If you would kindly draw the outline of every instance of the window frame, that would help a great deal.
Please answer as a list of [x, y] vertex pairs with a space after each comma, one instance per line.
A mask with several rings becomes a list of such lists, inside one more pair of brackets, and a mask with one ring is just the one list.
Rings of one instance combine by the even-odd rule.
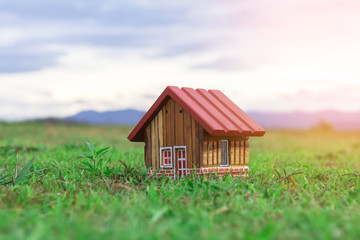
[[[173, 166], [173, 154], [172, 147], [160, 147], [160, 159], [159, 157], [160, 164], [159, 162], [160, 168], [172, 168]], [[170, 164], [164, 165], [161, 163], [164, 162], [162, 158], [163, 156], [163, 150], [170, 150]]]
[[226, 159], [226, 165], [222, 165], [221, 156], [220, 159], [220, 167], [228, 167], [230, 165], [229, 162], [229, 140], [225, 139], [223, 140], [221, 140], [221, 153], [222, 151], [222, 143], [225, 142], [226, 142], [227, 147], [226, 152], [227, 150]]

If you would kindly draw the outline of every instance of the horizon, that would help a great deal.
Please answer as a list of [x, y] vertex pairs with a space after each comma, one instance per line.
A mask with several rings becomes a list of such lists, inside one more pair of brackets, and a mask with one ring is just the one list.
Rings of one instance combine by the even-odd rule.
[[322, 0], [315, 2], [308, 0], [298, 0], [290, 2], [283, 0], [228, 1], [219, 3], [215, 1], [171, 1], [155, 0], [150, 4], [145, 1], [75, 1], [22, 1], [15, 2], [0, 2], [0, 83], [0, 119], [9, 121], [51, 117], [62, 118], [89, 109], [97, 111], [108, 111], [127, 108], [146, 111], [168, 85], [220, 90], [245, 111], [258, 112], [306, 112], [310, 113], [326, 111], [360, 112], [360, 70], [358, 66], [360, 59], [360, 25], [360, 2], [353, 0]]
[[[52, 115], [41, 117], [36, 117], [28, 118], [13, 120], [1, 119], [0, 117], [0, 121], [9, 122], [9, 123], [14, 122], [30, 121], [34, 120], [51, 119], [59, 119], [59, 120], [74, 116], [80, 113], [91, 112], [100, 113], [116, 112], [131, 111], [135, 111], [140, 113], [146, 113], [148, 109], [146, 110], [140, 110], [132, 108], [123, 108], [123, 109], [101, 110], [100, 111], [92, 109], [85, 109], [70, 115], [62, 116], [50, 116]], [[349, 114], [360, 114], [360, 110], [354, 111], [345, 111], [333, 109], [328, 109], [316, 111], [304, 111], [300, 110], [282, 111], [264, 111], [260, 110], [260, 111], [253, 110], [249, 109], [251, 110], [245, 110], [246, 113], [255, 114], [280, 114], [278, 115], [285, 114], [283, 115], [290, 114], [299, 114], [314, 115], [328, 113]]]
[[[262, 126], [269, 130], [330, 130], [328, 129], [339, 131], [356, 131], [360, 130], [360, 111], [356, 112], [342, 112], [330, 110], [332, 111], [308, 112], [257, 112], [247, 111], [247, 114]], [[100, 111], [88, 110], [82, 111], [73, 115], [62, 118], [58, 117], [52, 117], [36, 118], [13, 121], [6, 121], [0, 120], [0, 122], [15, 123], [28, 122], [51, 123], [61, 122], [81, 124], [98, 125], [107, 125], [132, 126], [138, 124], [140, 120], [146, 112], [133, 109], [124, 109], [122, 110], [117, 110], [98, 112]]]

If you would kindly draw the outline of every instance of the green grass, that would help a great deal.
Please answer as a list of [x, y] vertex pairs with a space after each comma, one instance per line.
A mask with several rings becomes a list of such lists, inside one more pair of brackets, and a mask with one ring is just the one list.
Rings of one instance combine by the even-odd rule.
[[[360, 233], [360, 178], [360, 133], [313, 132], [307, 131], [270, 131], [262, 138], [251, 138], [250, 143], [250, 177], [246, 179], [218, 178], [191, 178], [174, 181], [169, 179], [155, 180], [147, 178], [143, 160], [143, 145], [129, 142], [126, 137], [131, 129], [122, 127], [103, 127], [66, 125], [10, 124], [0, 123], [0, 176], [11, 175], [0, 184], [0, 239], [165, 239], [332, 239], [360, 239]], [[92, 170], [83, 162], [87, 159], [77, 157], [82, 154], [91, 154], [86, 142], [90, 142], [98, 149], [111, 146], [110, 151], [100, 157], [108, 163]], [[15, 180], [14, 172], [17, 165], [18, 173], [34, 157], [34, 162], [24, 179]]]

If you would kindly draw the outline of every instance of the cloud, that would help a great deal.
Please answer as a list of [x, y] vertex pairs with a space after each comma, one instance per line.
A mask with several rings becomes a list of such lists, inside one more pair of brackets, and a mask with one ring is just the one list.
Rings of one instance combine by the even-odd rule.
[[141, 96], [145, 99], [148, 99], [154, 101], [155, 101], [158, 96], [154, 94], [144, 94]]
[[58, 53], [52, 52], [42, 50], [36, 51], [36, 48], [31, 49], [29, 46], [28, 48], [24, 47], [13, 47], [4, 49], [1, 54], [0, 61], [0, 73], [15, 73], [27, 71], [33, 71], [40, 70], [47, 67], [56, 66], [58, 57], [62, 54]]
[[[292, 61], [294, 65], [305, 64], [310, 59], [335, 65], [335, 58], [331, 60], [325, 56], [331, 52], [341, 56], [345, 52], [355, 58], [359, 52], [353, 50], [360, 39], [359, 34], [352, 30], [359, 12], [355, 11], [357, 4], [354, 0], [345, 5], [339, 0], [312, 2], [314, 1], [291, 1], [275, 0], [270, 2], [261, 0], [249, 1], [175, 1], [155, 0], [150, 3], [142, 0], [132, 1], [84, 1], [57, 0], [51, 1], [39, 0], [23, 1], [0, 1], [0, 52], [6, 50], [9, 46], [28, 51], [34, 46], [63, 45], [87, 45], [109, 47], [116, 49], [132, 48], [157, 50], [153, 58], [164, 58], [191, 55], [200, 58], [203, 54], [213, 55], [213, 59], [201, 60], [194, 66], [188, 65], [188, 67], [228, 70], [254, 68], [263, 62], [275, 64], [287, 64]], [[54, 64], [59, 55], [51, 53], [47, 54], [43, 49], [38, 56], [33, 56], [38, 66], [30, 66], [24, 54], [24, 67], [16, 66], [12, 62], [8, 63], [6, 69], [0, 68], [0, 72], [24, 71], [45, 68]], [[347, 42], [340, 46], [338, 42]]]
[[150, 4], [146, 4], [140, 1], [94, 1], [80, 0], [76, 1], [66, 0], [59, 1], [59, 0], [48, 1], [44, 0], [33, 0], [31, 1], [22, 0], [14, 2], [0, 1], [0, 9], [5, 12], [9, 12], [27, 19], [32, 19], [36, 21], [60, 21], [64, 20], [73, 21], [88, 19], [93, 19], [101, 23], [108, 25], [116, 26], [120, 25], [124, 26], [151, 26], [166, 25], [178, 22], [180, 18], [184, 16], [184, 14], [189, 7], [185, 0], [183, 4], [170, 4], [165, 1], [156, 0]]
[[[211, 53], [218, 55], [219, 69], [231, 69], [221, 65], [226, 58], [234, 58], [227, 56], [227, 51], [220, 52], [216, 47], [227, 44], [228, 32], [232, 30], [226, 25], [233, 22], [230, 18], [235, 15], [237, 20], [248, 18], [248, 14], [242, 12], [239, 16], [237, 9], [244, 8], [243, 4], [239, 4], [232, 0], [226, 4], [211, 1], [210, 5], [208, 1], [173, 1], [155, 0], [150, 4], [146, 1], [54, 1], [32, 0], [33, 1], [0, 2], [0, 20], [0, 29], [4, 36], [2, 45], [0, 39], [0, 51], [11, 46], [19, 49], [28, 50], [35, 46], [40, 45], [45, 48], [49, 45], [87, 45], [109, 47], [116, 49], [124, 49], [131, 48], [156, 50], [152, 57], [157, 58], [175, 57], [189, 54], [195, 56]], [[59, 55], [50, 53], [46, 55], [46, 50], [40, 51], [34, 62], [39, 62], [36, 67], [27, 65], [32, 65], [24, 58], [25, 63], [18, 66], [10, 66], [12, 62], [8, 63], [6, 69], [12, 69], [11, 72], [39, 69], [54, 65]], [[198, 62], [204, 69], [208, 65], [213, 68], [213, 64]], [[0, 72], [8, 73], [3, 68]], [[48, 62], [52, 64], [40, 64]]]
[[246, 62], [245, 63], [243, 59], [235, 59], [230, 58], [226, 59], [218, 59], [214, 61], [207, 63], [195, 65], [191, 68], [196, 69], [211, 69], [215, 70], [234, 71], [244, 71], [253, 70], [257, 67], [255, 63]]
[[[140, 1], [68, 1], [50, 1], [35, 0], [31, 1], [20, 1], [14, 2], [0, 1], [0, 51], [10, 53], [0, 54], [0, 62], [4, 64], [0, 69], [0, 73], [23, 72], [43, 69], [56, 64], [58, 58], [62, 53], [53, 54], [45, 48], [52, 45], [86, 45], [101, 46], [126, 49], [130, 47], [135, 48], [158, 49], [159, 54], [169, 49], [168, 55], [176, 53], [176, 48], [183, 42], [174, 34], [182, 34], [189, 30], [181, 26], [189, 26], [186, 17], [186, 12], [189, 7], [188, 4], [171, 4], [161, 1], [156, 1], [163, 4], [150, 5]], [[39, 46], [43, 48], [37, 53], [31, 50]]]

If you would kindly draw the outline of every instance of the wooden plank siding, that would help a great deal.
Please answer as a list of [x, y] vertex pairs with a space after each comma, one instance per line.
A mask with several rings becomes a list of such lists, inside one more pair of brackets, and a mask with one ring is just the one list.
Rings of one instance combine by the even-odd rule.
[[248, 165], [249, 163], [249, 141], [245, 141], [245, 165]]
[[175, 144], [176, 133], [175, 130], [174, 105], [174, 101], [171, 99], [166, 103], [167, 107], [167, 111], [166, 120], [168, 124], [168, 129], [167, 136], [166, 136], [168, 140], [167, 145], [170, 146], [174, 146]]
[[213, 141], [209, 141], [208, 144], [208, 164], [209, 166], [213, 166], [214, 165], [213, 162], [213, 151], [214, 153], [213, 148]]
[[[188, 143], [187, 148], [187, 158], [190, 159], [194, 159], [193, 156], [193, 137], [192, 133], [191, 116], [185, 112], [183, 118], [184, 116], [184, 142], [187, 143]], [[187, 168], [191, 168], [192, 166], [192, 161], [187, 161]]]
[[222, 151], [221, 150], [221, 140], [218, 140], [218, 156], [217, 165], [220, 165], [221, 164], [221, 160], [222, 156], [221, 155]]
[[209, 153], [208, 145], [208, 141], [205, 141], [204, 139], [203, 144], [203, 153], [202, 162], [201, 166], [203, 167], [208, 166], [208, 151]]
[[249, 160], [249, 146], [248, 137], [228, 137], [226, 136], [222, 137], [216, 136], [212, 136], [204, 132], [203, 137], [203, 151], [202, 153], [203, 157], [201, 167], [219, 167], [221, 164], [221, 157], [222, 153], [221, 148], [221, 140], [228, 140], [228, 150], [229, 166], [244, 166], [248, 164]]
[[159, 126], [158, 124], [159, 134], [159, 146], [164, 146], [164, 129], [163, 114], [163, 110], [160, 110], [158, 116], [158, 122]]
[[213, 144], [213, 165], [215, 165], [215, 167], [218, 163], [218, 155], [217, 157], [218, 148], [217, 141], [214, 141]]
[[146, 168], [148, 168], [152, 166], [152, 160], [151, 162], [152, 156], [152, 147], [150, 139], [151, 139], [151, 129], [149, 124], [146, 128], [145, 133], [145, 152], [145, 164]]
[[193, 148], [192, 146], [193, 152], [193, 157], [192, 166], [194, 166], [194, 165], [198, 168], [200, 168], [200, 164], [202, 155], [201, 155], [203, 147], [202, 143], [203, 141], [203, 129], [192, 117], [192, 129], [194, 130], [193, 137]]
[[240, 165], [240, 141], [233, 141], [235, 144], [235, 159], [233, 165]]
[[235, 141], [229, 141], [229, 165], [235, 165]]
[[174, 125], [175, 127], [175, 139], [176, 145], [181, 146], [182, 146], [185, 144], [184, 137], [184, 117], [183, 110], [178, 104], [174, 104], [174, 117], [175, 121]]
[[156, 168], [156, 145], [157, 139], [156, 139], [155, 122], [157, 121], [153, 120], [150, 125], [151, 125], [151, 137], [152, 153], [152, 166]]
[[[198, 131], [195, 119], [194, 120], [191, 116], [191, 125], [192, 143], [192, 148], [193, 152], [189, 154], [193, 155], [191, 157], [191, 159], [195, 159], [195, 161], [191, 161], [191, 166], [193, 166], [195, 164], [197, 167], [196, 160], [198, 156], [197, 155], [196, 149], [197, 150], [199, 146], [196, 144], [198, 144], [198, 140], [197, 137]], [[190, 162], [189, 160], [188, 162]]]
[[241, 141], [240, 144], [241, 142], [240, 151], [240, 163], [241, 165], [245, 165], [245, 141]]
[[196, 153], [195, 164], [197, 168], [200, 168], [202, 166], [200, 165], [201, 159], [201, 154], [203, 151], [203, 144], [202, 146], [203, 140], [203, 128], [196, 122], [195, 126], [196, 126], [197, 133], [195, 138], [196, 144], [195, 143], [196, 148], [195, 153]]
[[162, 109], [161, 108], [162, 113], [163, 117], [162, 115], [163, 127], [163, 146], [168, 146], [167, 142], [168, 142], [167, 136], [168, 128], [168, 124], [166, 120], [166, 103]]
[[[160, 166], [160, 147], [187, 146], [187, 160], [188, 158], [187, 167], [190, 168], [195, 167], [199, 168], [202, 157], [202, 140], [203, 128], [179, 105], [172, 99], [170, 97], [148, 125], [145, 131], [145, 163], [146, 167], [152, 167], [157, 170]], [[173, 166], [175, 166], [174, 159], [175, 161], [175, 153], [173, 153]]]

